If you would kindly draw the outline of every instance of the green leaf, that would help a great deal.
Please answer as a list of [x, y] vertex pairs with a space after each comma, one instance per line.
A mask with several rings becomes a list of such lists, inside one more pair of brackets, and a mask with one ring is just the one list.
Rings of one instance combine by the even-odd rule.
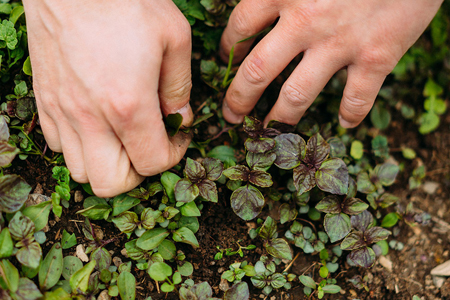
[[169, 260], [173, 259], [176, 255], [176, 247], [172, 241], [166, 239], [161, 242], [161, 243], [158, 247], [158, 252], [162, 257], [165, 260]]
[[78, 257], [69, 255], [69, 256], [64, 257], [63, 262], [62, 275], [66, 280], [70, 280], [71, 276], [83, 267], [83, 263], [81, 261]]
[[192, 183], [189, 179], [185, 178], [178, 181], [175, 186], [175, 197], [176, 201], [180, 202], [184, 202], [187, 203], [195, 200], [198, 196], [200, 192], [198, 186], [194, 183]]
[[248, 181], [249, 179], [249, 175], [250, 171], [246, 166], [242, 165], [238, 165], [236, 166], [230, 167], [223, 171], [223, 175], [227, 177], [228, 179], [233, 180]]
[[181, 213], [183, 216], [187, 216], [196, 217], [201, 216], [200, 210], [198, 209], [196, 204], [194, 203], [196, 202], [190, 202], [185, 204], [179, 208]]
[[26, 207], [22, 212], [26, 216], [32, 220], [35, 226], [35, 231], [39, 231], [41, 230], [47, 225], [48, 221], [48, 217], [52, 206], [51, 205], [51, 201], [46, 201], [35, 205]]
[[89, 280], [91, 274], [95, 267], [96, 263], [95, 261], [91, 261], [82, 268], [73, 274], [71, 278], [70, 279], [70, 285], [73, 293], [77, 293], [77, 289], [83, 292], [86, 292], [87, 288], [88, 288]]
[[9, 226], [10, 233], [13, 239], [20, 241], [28, 237], [32, 237], [35, 231], [35, 227], [33, 221], [32, 223], [31, 219], [25, 216], [19, 210], [14, 216], [11, 220], [8, 226]]
[[350, 215], [355, 215], [360, 213], [365, 210], [370, 206], [358, 198], [346, 198], [342, 204], [343, 208], [343, 212]]
[[28, 56], [26, 60], [24, 62], [23, 67], [22, 69], [25, 74], [29, 76], [32, 76], [32, 71], [30, 57]]
[[140, 200], [136, 198], [128, 196], [127, 194], [122, 194], [115, 197], [114, 196], [112, 207], [113, 207], [112, 216], [117, 216], [122, 213], [126, 211], [139, 204]]
[[341, 212], [341, 202], [338, 196], [334, 195], [329, 195], [321, 200], [316, 206], [315, 208], [319, 211], [326, 213], [330, 213], [337, 214]]
[[137, 225], [139, 222], [138, 216], [134, 212], [126, 211], [124, 212], [118, 216], [112, 219], [112, 221], [117, 227], [121, 232], [127, 233], [131, 233], [136, 229]]
[[372, 182], [370, 179], [369, 175], [365, 172], [361, 172], [363, 173], [359, 173], [357, 177], [357, 186], [358, 192], [368, 194], [372, 193], [376, 191], [376, 187]]
[[226, 162], [228, 160], [235, 161], [233, 162], [237, 163], [237, 158], [235, 157], [234, 150], [232, 147], [225, 145], [221, 145], [214, 147], [211, 151], [207, 153], [207, 157], [215, 158], [221, 160], [222, 162]]
[[161, 286], [161, 291], [167, 293], [171, 292], [173, 291], [175, 287], [166, 282], [164, 282]]
[[348, 256], [348, 258], [356, 264], [363, 267], [368, 268], [374, 264], [376, 256], [374, 251], [369, 247], [365, 247], [357, 250], [352, 251]]
[[180, 242], [188, 244], [194, 247], [194, 248], [198, 248], [199, 246], [197, 239], [194, 234], [189, 228], [185, 227], [181, 227], [174, 232], [172, 237], [175, 242]]
[[194, 233], [196, 233], [198, 231], [199, 227], [199, 223], [197, 218], [196, 217], [192, 217], [182, 216], [178, 222], [178, 227], [186, 227], [192, 231]]
[[389, 125], [391, 120], [391, 116], [389, 112], [386, 108], [385, 105], [383, 105], [378, 102], [376, 102], [372, 109], [370, 113], [370, 118], [372, 123], [377, 129], [382, 130], [386, 129]]
[[193, 181], [196, 180], [200, 180], [206, 178], [206, 171], [204, 167], [198, 162], [189, 158], [187, 158], [185, 167], [184, 171], [186, 175], [189, 179]]
[[181, 178], [177, 175], [168, 171], [165, 171], [161, 176], [161, 183], [163, 186], [165, 190], [166, 194], [171, 202], [174, 203], [175, 201], [175, 186], [176, 184]]
[[4, 19], [0, 25], [0, 40], [5, 41], [6, 45], [10, 51], [15, 49], [18, 42], [17, 35], [17, 33], [14, 27], [14, 23], [10, 21]]
[[345, 214], [342, 213], [338, 214], [326, 214], [324, 221], [324, 226], [327, 233], [330, 238], [331, 244], [343, 238], [350, 232], [351, 228], [351, 224], [350, 217]]
[[412, 160], [413, 159], [416, 157], [416, 152], [412, 149], [407, 147], [403, 147], [402, 150], [402, 154], [404, 158]]
[[296, 216], [297, 218], [298, 210], [294, 208], [293, 207], [292, 209], [288, 203], [283, 203], [280, 207], [279, 212], [280, 210], [280, 223], [282, 224], [295, 220]]
[[5, 228], [1, 231], [0, 236], [0, 246], [1, 244], [0, 251], [0, 258], [6, 258], [11, 256], [13, 252], [14, 246], [10, 233], [8, 228]]
[[168, 230], [164, 228], [153, 228], [155, 229], [148, 230], [138, 239], [136, 243], [137, 247], [138, 247], [144, 250], [151, 250], [155, 248], [170, 234]]
[[444, 90], [443, 89], [443, 88], [436, 83], [432, 78], [429, 78], [426, 83], [423, 92], [423, 96], [427, 97], [438, 96], [442, 94]]
[[170, 136], [172, 136], [176, 135], [181, 127], [183, 122], [183, 118], [181, 114], [180, 113], [176, 113], [174, 114], [170, 114], [165, 117], [165, 121], [166, 129], [168, 132]]
[[148, 230], [152, 229], [154, 228], [156, 224], [156, 220], [162, 215], [161, 211], [157, 210], [156, 211], [151, 208], [146, 208], [142, 211], [141, 216], [141, 222], [142, 227]]
[[179, 265], [178, 264], [177, 269], [181, 275], [187, 277], [192, 275], [194, 269], [192, 264], [189, 262], [186, 261], [182, 264], [184, 265]]
[[419, 131], [422, 135], [427, 134], [435, 130], [439, 127], [440, 121], [439, 117], [435, 112], [431, 111], [422, 114], [419, 119], [419, 125], [420, 123]]
[[298, 195], [302, 195], [303, 193], [307, 192], [316, 186], [315, 172], [314, 168], [308, 168], [308, 166], [304, 164], [302, 164], [295, 168], [294, 167], [293, 176], [294, 184], [297, 190]]
[[363, 233], [359, 231], [354, 231], [356, 232], [352, 232], [346, 236], [344, 240], [342, 241], [340, 246], [342, 250], [353, 250], [358, 249], [364, 246], [365, 242]]
[[273, 184], [271, 175], [268, 173], [264, 171], [256, 170], [252, 170], [248, 175], [248, 181], [260, 187], [269, 187]]
[[321, 167], [317, 170], [315, 174], [317, 185], [321, 190], [335, 194], [344, 195], [348, 192], [348, 183], [349, 177], [347, 167], [344, 161], [338, 158], [333, 158], [327, 160], [322, 163]]
[[250, 297], [249, 289], [247, 283], [243, 281], [235, 283], [230, 289], [229, 289], [225, 292], [224, 296], [224, 300], [248, 300]]
[[69, 234], [64, 228], [61, 242], [62, 246], [62, 249], [68, 249], [76, 245], [77, 243], [76, 237], [74, 233], [73, 234]]
[[336, 294], [340, 292], [341, 289], [342, 288], [336, 285], [324, 285], [326, 286], [322, 287], [323, 292], [331, 294]]
[[41, 264], [39, 272], [39, 285], [41, 289], [46, 290], [51, 288], [56, 285], [56, 284], [60, 278], [63, 271], [63, 258], [62, 249], [60, 243], [55, 243], [50, 250], [46, 256]]
[[260, 229], [258, 234], [263, 240], [267, 240], [272, 239], [275, 235], [277, 231], [277, 226], [275, 221], [269, 216], [268, 216], [263, 224]]
[[366, 230], [366, 232], [364, 234], [367, 244], [370, 244], [374, 243], [387, 239], [388, 237], [391, 233], [390, 231], [380, 227], [373, 227]]
[[383, 227], [388, 228], [392, 227], [396, 225], [399, 219], [398, 214], [394, 212], [392, 212], [388, 214], [383, 218], [381, 225]]
[[341, 158], [346, 156], [347, 154], [347, 150], [345, 145], [342, 140], [338, 137], [332, 137], [328, 139], [327, 142], [330, 146], [330, 156], [334, 158]]
[[111, 255], [105, 248], [101, 247], [93, 251], [90, 256], [90, 260], [94, 260], [96, 263], [95, 269], [100, 271], [104, 269], [108, 269], [110, 267], [112, 260]]
[[385, 160], [389, 158], [389, 150], [387, 137], [382, 135], [378, 135], [372, 140], [371, 145], [372, 143], [372, 149], [375, 155], [376, 156], [385, 159]]
[[251, 185], [246, 185], [239, 188], [234, 191], [231, 196], [231, 206], [234, 212], [241, 218], [248, 221], [253, 219], [260, 213], [265, 202], [264, 198], [260, 191], [256, 188]]
[[21, 15], [24, 14], [24, 7], [21, 5], [17, 5], [19, 6], [14, 7], [10, 15], [10, 21], [13, 23], [11, 24], [15, 24]]
[[9, 165], [20, 151], [17, 147], [11, 145], [5, 141], [0, 141], [0, 167], [3, 167]]
[[112, 210], [112, 208], [107, 204], [98, 204], [93, 206], [92, 206], [82, 210], [77, 211], [77, 214], [80, 214], [92, 220], [99, 220], [103, 219], [106, 220]]
[[399, 171], [399, 167], [397, 165], [390, 163], [385, 163], [381, 165], [377, 165], [374, 170], [374, 174], [378, 177], [378, 179], [383, 186], [389, 186], [393, 184], [397, 175]]
[[319, 270], [319, 273], [320, 277], [324, 278], [328, 278], [327, 277], [329, 273], [329, 272], [326, 266], [322, 266]]
[[170, 266], [163, 262], [156, 262], [151, 265], [148, 271], [149, 274], [152, 279], [158, 281], [164, 281], [169, 277], [172, 275], [172, 270]]
[[0, 12], [1, 14], [5, 14], [9, 15], [11, 13], [12, 9], [12, 8], [11, 4], [7, 3], [1, 3], [0, 6]]
[[314, 280], [311, 277], [303, 275], [300, 275], [299, 278], [300, 282], [305, 286], [310, 288], [314, 290], [316, 289], [316, 284]]
[[14, 293], [17, 291], [19, 284], [19, 273], [15, 266], [8, 260], [1, 260], [0, 263], [0, 287], [5, 290], [9, 290], [10, 292]]
[[40, 262], [42, 255], [42, 250], [38, 242], [33, 242], [21, 248], [20, 248], [16, 254], [16, 257], [19, 262], [23, 265], [32, 269], [35, 269], [39, 267]]
[[136, 281], [135, 277], [129, 272], [125, 271], [119, 274], [117, 281], [117, 285], [119, 289], [119, 292], [121, 299], [126, 300], [134, 300], [136, 295]]
[[0, 204], [1, 210], [7, 213], [11, 213], [15, 212], [21, 208], [23, 204], [26, 200], [31, 190], [31, 186], [30, 186], [20, 177], [16, 175], [4, 175], [0, 177]]
[[275, 165], [282, 169], [291, 169], [296, 167], [301, 164], [301, 160], [305, 157], [306, 149], [306, 142], [300, 136], [295, 134], [290, 133], [288, 134], [280, 134], [275, 138], [276, 144], [274, 151], [275, 151], [276, 155]]
[[351, 145], [350, 154], [354, 159], [361, 159], [364, 153], [363, 151], [364, 151], [362, 142], [358, 140], [354, 140]]
[[264, 244], [265, 247], [267, 252], [274, 257], [283, 259], [292, 260], [293, 258], [292, 254], [292, 250], [286, 240], [285, 240], [281, 238], [277, 238], [271, 240]]
[[39, 299], [43, 296], [41, 292], [39, 290], [34, 282], [27, 278], [20, 278], [19, 281], [19, 286], [17, 291], [15, 295], [15, 299], [18, 300], [35, 300]]

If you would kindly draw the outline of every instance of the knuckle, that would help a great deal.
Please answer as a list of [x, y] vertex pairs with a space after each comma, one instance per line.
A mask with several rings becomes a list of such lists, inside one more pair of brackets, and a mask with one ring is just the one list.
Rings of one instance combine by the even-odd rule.
[[371, 48], [365, 49], [360, 53], [360, 60], [363, 65], [368, 69], [384, 75], [388, 75], [396, 65], [399, 59], [394, 55], [388, 51], [378, 48]]
[[181, 19], [177, 20], [176, 30], [174, 32], [174, 37], [172, 41], [172, 47], [176, 48], [177, 49], [189, 49], [191, 44], [191, 28], [187, 19], [183, 16]]
[[257, 85], [264, 84], [267, 80], [267, 76], [263, 67], [263, 60], [257, 55], [253, 55], [246, 59], [245, 64], [242, 70], [242, 74], [245, 80], [252, 84]]
[[245, 37], [249, 37], [254, 34], [253, 33], [252, 29], [248, 22], [251, 18], [252, 16], [248, 14], [247, 10], [241, 9], [235, 9], [231, 15], [230, 18], [229, 23], [234, 25], [233, 26], [235, 31], [240, 35]]
[[284, 86], [281, 92], [283, 97], [289, 106], [296, 107], [304, 107], [309, 105], [310, 101], [309, 96], [304, 90], [302, 87], [295, 83], [289, 82], [287, 82]]
[[184, 99], [188, 100], [189, 98], [192, 87], [191, 76], [190, 72], [186, 72], [186, 73], [179, 76], [173, 79], [171, 86], [165, 89], [160, 91], [160, 100], [165, 101], [165, 100], [170, 101], [174, 99]]
[[369, 110], [370, 110], [371, 105], [367, 99], [364, 99], [360, 97], [352, 95], [347, 95], [344, 97], [343, 104], [343, 108], [356, 119], [357, 118], [362, 118], [366, 116], [368, 111]]
[[114, 116], [116, 120], [122, 123], [126, 123], [132, 119], [132, 117], [137, 111], [139, 102], [138, 97], [134, 97], [129, 95], [124, 97], [117, 96], [111, 97], [107, 100], [108, 102], [110, 112]]

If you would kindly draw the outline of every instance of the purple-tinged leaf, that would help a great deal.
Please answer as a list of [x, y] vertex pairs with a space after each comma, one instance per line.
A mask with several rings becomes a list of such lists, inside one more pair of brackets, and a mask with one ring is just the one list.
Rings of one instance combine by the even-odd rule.
[[293, 170], [293, 174], [294, 184], [296, 188], [299, 195], [300, 195], [310, 190], [316, 186], [315, 175], [315, 170], [313, 169], [309, 169], [306, 165], [302, 164], [301, 164]]
[[386, 208], [399, 201], [399, 198], [396, 196], [392, 194], [388, 193], [385, 193], [379, 197], [376, 201], [379, 205], [382, 208]]
[[198, 186], [190, 181], [190, 180], [186, 178], [178, 181], [175, 186], [175, 195], [176, 201], [181, 202], [186, 202], [184, 203], [190, 202], [195, 200], [195, 199], [199, 194], [199, 190]]
[[40, 246], [37, 242], [33, 242], [24, 247], [20, 248], [16, 254], [16, 257], [19, 262], [23, 265], [32, 269], [36, 269], [39, 266], [42, 255], [42, 250]]
[[305, 156], [306, 150], [306, 142], [299, 135], [290, 133], [291, 134], [281, 134], [275, 138], [276, 143], [274, 151], [275, 151], [276, 155], [275, 165], [282, 169], [291, 169], [296, 167], [300, 165], [301, 161]]
[[347, 167], [344, 161], [338, 158], [333, 158], [325, 161], [322, 164], [315, 174], [317, 185], [321, 190], [334, 194], [345, 195], [348, 190], [348, 180], [349, 176]]
[[250, 170], [246, 166], [242, 165], [239, 165], [231, 167], [223, 171], [223, 175], [232, 180], [248, 181], [249, 174]]
[[315, 208], [320, 211], [326, 213], [328, 213], [337, 214], [341, 212], [341, 202], [339, 197], [335, 195], [329, 195], [321, 200], [316, 206]]
[[298, 123], [297, 127], [297, 131], [307, 136], [312, 136], [317, 133], [318, 133], [320, 129], [319, 125], [315, 119], [308, 117], [304, 118], [302, 118], [302, 120]]
[[273, 182], [272, 183], [272, 178], [270, 174], [264, 171], [255, 170], [251, 170], [249, 174], [249, 182], [250, 182], [260, 187], [268, 187], [272, 186]]
[[290, 231], [294, 234], [300, 233], [302, 230], [303, 229], [303, 225], [300, 223], [296, 221], [294, 221], [290, 228]]
[[0, 210], [7, 213], [11, 213], [15, 212], [21, 208], [25, 201], [26, 201], [31, 190], [31, 186], [30, 186], [20, 177], [16, 175], [5, 175], [0, 177]]
[[365, 210], [370, 206], [358, 198], [346, 198], [343, 203], [342, 206], [342, 211], [347, 214], [351, 215], [355, 215], [360, 213]]
[[275, 235], [277, 231], [277, 226], [275, 221], [269, 216], [268, 216], [262, 226], [259, 232], [259, 236], [264, 240], [268, 240], [274, 238]]
[[276, 258], [291, 260], [293, 259], [292, 252], [292, 250], [287, 242], [287, 241], [282, 238], [278, 238], [267, 241], [264, 245], [266, 250], [270, 255], [271, 255]]
[[376, 256], [374, 251], [369, 247], [365, 247], [360, 249], [352, 251], [348, 256], [348, 260], [349, 259], [356, 264], [363, 267], [368, 268], [372, 266], [375, 261]]
[[334, 158], [341, 158], [345, 156], [346, 156], [346, 147], [345, 145], [339, 137], [332, 137], [328, 139], [327, 142], [330, 146], [330, 156]]
[[127, 233], [131, 233], [136, 229], [137, 225], [139, 222], [138, 215], [137, 217], [136, 213], [129, 211], [125, 211], [127, 212], [124, 212], [118, 216], [112, 219], [112, 221], [121, 232]]
[[309, 138], [306, 147], [306, 154], [304, 160], [304, 162], [313, 166], [317, 169], [321, 164], [321, 163], [325, 161], [328, 156], [330, 151], [330, 147], [328, 144], [319, 133], [318, 133]]
[[295, 131], [295, 126], [287, 124], [274, 120], [270, 120], [267, 126], [267, 128], [275, 129], [276, 130], [280, 133], [291, 133]]
[[34, 233], [35, 229], [35, 226], [31, 219], [26, 216], [24, 216], [19, 210], [14, 216], [11, 220], [8, 227], [9, 227], [11, 237], [15, 240], [20, 241], [28, 237], [32, 237]]
[[295, 220], [296, 216], [297, 218], [298, 210], [294, 208], [293, 207], [292, 209], [288, 203], [283, 203], [280, 207], [279, 212], [280, 210], [280, 223], [282, 224]]
[[104, 269], [108, 269], [110, 266], [112, 261], [111, 254], [105, 248], [101, 247], [93, 251], [90, 256], [90, 261], [95, 260], [96, 264], [95, 269], [100, 271]]
[[350, 176], [349, 175], [348, 185], [348, 189], [346, 198], [354, 198], [356, 196], [357, 190], [357, 186], [355, 180]]
[[247, 138], [247, 139], [244, 144], [246, 149], [251, 152], [258, 153], [263, 153], [268, 151], [274, 148], [275, 144], [275, 141], [271, 138]]
[[[199, 300], [204, 298], [205, 300], [210, 298], [213, 294], [212, 290], [208, 282], [200, 282], [191, 287], [190, 291], [196, 296]], [[188, 299], [181, 299], [184, 300], [191, 300], [191, 298], [186, 298]], [[181, 288], [180, 291], [181, 293]]]
[[261, 211], [264, 205], [265, 201], [263, 196], [259, 190], [253, 186], [248, 184], [248, 185], [239, 188], [234, 191], [231, 196], [231, 206], [234, 212], [241, 218], [248, 221], [254, 219]]
[[8, 141], [10, 136], [8, 125], [4, 116], [1, 116], [0, 119], [0, 141]]
[[187, 177], [193, 182], [195, 182], [205, 178], [206, 176], [206, 171], [204, 167], [198, 162], [189, 158], [187, 158], [185, 167], [184, 172], [185, 172]]
[[[247, 283], [243, 281], [239, 282], [236, 282], [231, 288], [226, 291], [224, 296], [224, 300], [248, 300], [250, 296], [249, 291], [249, 289]], [[198, 297], [199, 300], [204, 299], [210, 299], [208, 298]]]
[[362, 193], [368, 194], [372, 193], [376, 191], [376, 187], [372, 182], [370, 179], [369, 175], [365, 172], [358, 174], [357, 179], [357, 190]]
[[256, 137], [259, 136], [260, 132], [264, 129], [261, 121], [253, 117], [249, 116], [245, 116], [244, 118], [243, 127], [244, 131], [250, 136], [252, 137]]
[[271, 151], [270, 151], [266, 153], [259, 153], [247, 152], [246, 159], [248, 165], [251, 169], [256, 170], [267, 171], [274, 162], [276, 158], [276, 156], [275, 152]]
[[19, 286], [17, 291], [15, 295], [15, 299], [18, 300], [35, 300], [39, 299], [44, 296], [42, 294], [39, 290], [34, 282], [27, 278], [24, 277], [19, 279]]
[[3, 167], [9, 165], [20, 151], [18, 148], [9, 144], [5, 141], [0, 141], [0, 167]]
[[390, 231], [380, 227], [372, 227], [365, 231], [364, 235], [367, 243], [369, 245], [377, 242], [383, 240], [387, 239], [388, 237], [391, 233]]
[[354, 250], [366, 246], [366, 243], [364, 239], [364, 235], [363, 232], [359, 231], [353, 231], [345, 237], [345, 239], [341, 242], [340, 246], [342, 250]]
[[154, 228], [158, 219], [160, 218], [162, 214], [161, 211], [157, 210], [153, 210], [152, 208], [146, 208], [142, 211], [141, 216], [141, 226], [146, 229], [149, 230]]
[[172, 237], [175, 242], [180, 242], [188, 244], [195, 248], [199, 248], [199, 244], [197, 239], [194, 234], [189, 228], [185, 227], [181, 227], [174, 232], [173, 233]]
[[330, 239], [331, 243], [333, 243], [345, 237], [350, 232], [351, 228], [351, 224], [350, 217], [345, 214], [342, 213], [338, 214], [326, 214], [324, 221], [324, 226], [327, 233]]
[[374, 170], [374, 173], [377, 177], [380, 183], [384, 186], [389, 186], [393, 184], [397, 175], [399, 171], [399, 167], [397, 165], [390, 163], [385, 163], [381, 165], [377, 165]]
[[203, 180], [197, 184], [199, 191], [200, 196], [207, 200], [211, 202], [217, 203], [218, 201], [218, 194], [216, 184], [210, 180], [206, 179], [204, 180]]
[[360, 231], [363, 232], [372, 226], [374, 220], [372, 214], [368, 211], [366, 210], [357, 215], [351, 216], [351, 224], [353, 228], [355, 228]]
[[223, 170], [223, 164], [219, 159], [211, 158], [206, 158], [202, 161], [201, 165], [202, 164], [206, 172], [206, 179], [213, 181], [215, 181], [219, 179], [222, 174]]

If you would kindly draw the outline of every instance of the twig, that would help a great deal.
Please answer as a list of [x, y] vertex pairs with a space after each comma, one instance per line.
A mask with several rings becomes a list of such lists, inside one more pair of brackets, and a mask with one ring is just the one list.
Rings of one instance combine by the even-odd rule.
[[305, 219], [299, 218], [296, 219], [309, 223], [313, 228], [316, 233], [317, 231], [315, 225], [311, 222]]
[[413, 283], [420, 286], [421, 287], [422, 287], [424, 286], [420, 283], [414, 280], [406, 278], [398, 277], [399, 279], [404, 280], [408, 282]]
[[429, 176], [437, 174], [445, 173], [450, 171], [450, 168], [446, 167], [448, 168], [442, 168], [433, 170], [426, 172], [426, 176]]
[[82, 222], [84, 221], [74, 220], [68, 220], [74, 222], [77, 228], [77, 229], [81, 235], [81, 232], [77, 224], [78, 222]]
[[299, 251], [296, 256], [294, 258], [289, 264], [283, 271], [283, 272], [287, 272], [291, 267], [297, 258], [299, 257], [300, 253]]
[[156, 285], [157, 289], [157, 292], [160, 293], [160, 289], [159, 286], [158, 281], [155, 280]]

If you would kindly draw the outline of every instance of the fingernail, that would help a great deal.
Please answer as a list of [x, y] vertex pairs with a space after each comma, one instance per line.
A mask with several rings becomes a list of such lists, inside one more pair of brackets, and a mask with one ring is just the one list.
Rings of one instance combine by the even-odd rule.
[[226, 101], [224, 101], [222, 107], [223, 115], [226, 120], [230, 123], [237, 124], [242, 123], [244, 118], [244, 115], [239, 115], [234, 113], [229, 107]]
[[351, 128], [355, 127], [355, 124], [347, 121], [348, 120], [345, 120], [339, 113], [339, 119], [340, 125], [344, 128]]

